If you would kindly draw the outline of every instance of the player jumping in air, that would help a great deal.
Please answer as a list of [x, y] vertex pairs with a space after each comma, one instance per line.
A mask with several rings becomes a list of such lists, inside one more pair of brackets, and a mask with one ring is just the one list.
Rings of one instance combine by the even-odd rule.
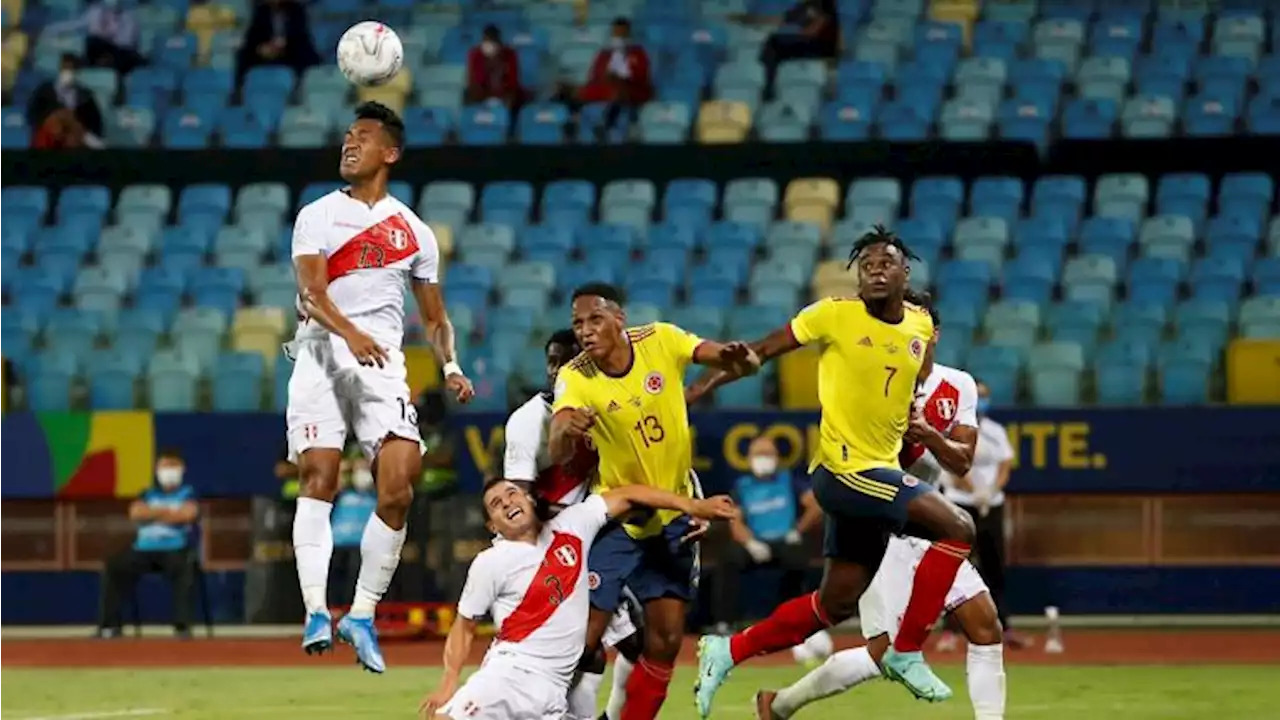
[[[824, 298], [801, 311], [790, 323], [752, 346], [762, 360], [772, 359], [810, 343], [821, 346], [818, 375], [821, 415], [819, 443], [810, 467], [814, 494], [826, 514], [824, 577], [819, 591], [781, 604], [769, 618], [729, 638], [706, 636], [699, 643], [699, 674], [695, 691], [700, 714], [708, 717], [715, 693], [733, 667], [752, 657], [791, 648], [809, 636], [853, 616], [886, 551], [890, 535], [910, 521], [937, 537], [919, 564], [899, 632], [883, 660], [885, 675], [906, 685], [918, 697], [932, 701], [946, 700], [952, 693], [924, 662], [921, 649], [974, 539], [974, 524], [969, 516], [927, 484], [901, 470], [898, 457], [934, 328], [928, 311], [906, 301], [909, 250], [899, 238], [879, 227], [860, 238], [850, 253], [850, 269], [856, 266], [860, 282], [858, 298]], [[733, 378], [728, 372], [701, 378], [690, 391], [693, 398]]]
[[[758, 720], [785, 720], [810, 703], [844, 691], [881, 675], [880, 664], [898, 629], [898, 621], [906, 607], [916, 564], [921, 561], [930, 544], [917, 538], [895, 535], [890, 539], [886, 557], [860, 602], [858, 613], [866, 646], [837, 652], [797, 682], [779, 692], [762, 691], [756, 695], [756, 711]], [[967, 474], [978, 446], [977, 385], [967, 372], [932, 362], [930, 353], [924, 371], [927, 375], [919, 391], [924, 401], [913, 413], [907, 435], [914, 441], [905, 444], [900, 457], [902, 467], [935, 487], [944, 470], [960, 477]], [[1002, 629], [992, 596], [974, 566], [965, 560], [947, 594], [944, 607], [959, 624], [968, 639], [967, 679], [975, 720], [1003, 720], [1005, 703]], [[933, 345], [937, 339], [940, 320], [930, 308], [935, 330]]]
[[[706, 341], [664, 322], [627, 329], [621, 292], [606, 284], [592, 284], [578, 288], [573, 295], [573, 329], [585, 352], [559, 371], [549, 445], [553, 463], [570, 460], [581, 437], [589, 436], [599, 455], [599, 486], [605, 490], [641, 484], [688, 496], [695, 492], [690, 474], [693, 453], [682, 379], [689, 362], [721, 368], [740, 376], [758, 371], [758, 358], [746, 344]], [[683, 635], [687, 605], [693, 596], [695, 548], [683, 539], [692, 527], [687, 515], [665, 509], [606, 528], [593, 547], [588, 563], [594, 583], [591, 594], [592, 615], [587, 636], [587, 656], [598, 651], [605, 626], [618, 606], [624, 584], [644, 606], [645, 649], [626, 686], [626, 702], [619, 720], [650, 720], [656, 717], [665, 699]]]
[[[567, 508], [548, 521], [538, 515], [535, 498], [522, 486], [501, 478], [487, 482], [482, 497], [490, 529], [504, 539], [478, 555], [472, 562], [444, 650], [444, 669], [438, 689], [423, 700], [419, 711], [428, 720], [562, 720], [566, 712], [566, 694], [580, 658], [588, 622], [589, 589], [585, 561], [597, 535], [610, 520], [620, 519], [639, 505], [687, 516], [728, 519], [737, 512], [728, 497], [701, 500], [638, 483], [608, 490]], [[480, 618], [491, 615], [499, 630], [480, 669], [459, 689], [460, 672], [470, 652]]]
[[288, 387], [287, 434], [291, 457], [296, 457], [301, 485], [293, 527], [293, 547], [307, 617], [301, 646], [308, 654], [324, 652], [332, 647], [333, 631], [325, 594], [333, 543], [330, 516], [338, 486], [343, 447], [350, 431], [374, 466], [378, 501], [361, 540], [362, 561], [351, 610], [337, 625], [338, 638], [354, 646], [360, 665], [379, 674], [386, 668], [373, 623], [374, 609], [389, 585], [399, 561], [414, 484], [420, 477], [423, 449], [402, 353], [404, 284], [409, 280], [424, 323], [442, 367], [446, 385], [462, 403], [472, 398], [473, 388], [456, 361], [453, 332], [438, 285], [439, 250], [433, 232], [407, 207], [387, 193], [389, 170], [402, 156], [404, 125], [392, 110], [373, 102], [360, 105], [343, 141], [339, 171], [348, 186], [308, 204], [298, 212], [291, 244], [299, 288], [299, 330], [286, 350], [296, 362]]
[[[547, 443], [552, 412], [552, 389], [560, 368], [580, 353], [581, 349], [572, 330], [564, 329], [552, 334], [545, 347], [547, 390], [537, 394], [510, 415], [505, 428], [505, 447], [502, 477], [527, 487], [554, 512], [583, 500], [587, 495], [596, 472], [597, 454], [583, 442], [567, 466], [551, 463]], [[631, 602], [626, 602], [613, 616], [603, 636], [603, 646], [615, 648], [618, 652], [606, 717], [618, 718], [625, 696], [625, 686], [634, 663], [639, 660], [643, 639], [631, 614]], [[574, 685], [569, 698], [567, 717], [571, 720], [594, 720], [598, 689], [603, 674], [584, 673]]]

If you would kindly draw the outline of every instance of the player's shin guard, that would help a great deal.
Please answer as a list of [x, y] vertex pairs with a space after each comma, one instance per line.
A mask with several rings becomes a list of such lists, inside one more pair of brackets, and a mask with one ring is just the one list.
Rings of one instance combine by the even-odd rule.
[[1003, 645], [972, 645], [968, 648], [966, 668], [968, 688], [974, 712], [975, 720], [1003, 720], [1006, 701], [1006, 681], [1003, 663]]
[[576, 683], [570, 688], [567, 700], [567, 707], [566, 720], [595, 720], [599, 689], [603, 681], [603, 674], [583, 672], [579, 676]]
[[892, 647], [899, 652], [919, 652], [941, 612], [948, 592], [953, 584], [958, 571], [970, 551], [969, 545], [952, 540], [934, 542], [921, 559], [915, 573], [911, 596]]
[[377, 604], [388, 588], [397, 568], [406, 536], [406, 529], [393, 530], [375, 513], [370, 516], [361, 540], [361, 565], [355, 589], [355, 596], [350, 614], [355, 617], [372, 617]]
[[611, 691], [606, 707], [605, 715], [610, 720], [620, 720], [627, 697], [627, 685], [634, 669], [634, 665], [620, 654], [615, 657], [611, 686]]
[[307, 497], [300, 497], [297, 501], [292, 531], [295, 560], [303, 601], [308, 613], [328, 613], [326, 595], [328, 575], [333, 548], [333, 539], [330, 519], [333, 503]]
[[794, 684], [778, 692], [771, 709], [782, 718], [789, 717], [806, 705], [821, 699], [847, 690], [863, 682], [880, 676], [880, 670], [865, 646], [835, 653], [820, 666], [807, 674]]
[[673, 666], [659, 663], [642, 657], [635, 667], [626, 685], [627, 700], [621, 712], [619, 720], [655, 720], [667, 696], [668, 688], [673, 672]]
[[766, 619], [732, 636], [730, 640], [730, 652], [735, 666], [749, 658], [788, 649], [803, 642], [811, 635], [832, 625], [819, 603], [817, 591], [783, 603]]

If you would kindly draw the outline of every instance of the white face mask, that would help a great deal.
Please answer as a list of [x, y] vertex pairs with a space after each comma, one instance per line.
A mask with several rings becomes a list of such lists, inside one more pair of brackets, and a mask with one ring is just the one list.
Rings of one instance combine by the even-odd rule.
[[184, 472], [183, 468], [173, 467], [163, 467], [156, 470], [156, 478], [159, 485], [165, 489], [173, 489], [182, 483]]
[[480, 48], [483, 54], [489, 57], [495, 56], [498, 50], [497, 44], [492, 41], [486, 40], [481, 42]]
[[58, 86], [67, 87], [73, 84], [75, 79], [75, 74], [74, 70], [68, 69], [62, 69], [59, 73], [57, 79]]
[[352, 472], [351, 481], [353, 488], [361, 492], [366, 491], [372, 488], [374, 484], [374, 479], [370, 469], [357, 469]]
[[778, 465], [778, 461], [776, 457], [767, 455], [758, 455], [750, 457], [750, 466], [752, 471], [756, 476], [761, 477], [772, 475], [776, 470]]

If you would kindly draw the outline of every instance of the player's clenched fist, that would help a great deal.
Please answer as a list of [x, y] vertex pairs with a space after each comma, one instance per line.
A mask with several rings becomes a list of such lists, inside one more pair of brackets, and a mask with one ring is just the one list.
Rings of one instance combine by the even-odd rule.
[[723, 495], [719, 495], [705, 499], [695, 499], [692, 504], [692, 515], [699, 518], [727, 520], [735, 517], [739, 514], [736, 505], [730, 497]]
[[473, 385], [469, 379], [464, 375], [460, 373], [453, 373], [446, 376], [445, 381], [445, 387], [454, 395], [458, 402], [466, 404], [473, 398], [475, 393]]
[[353, 355], [361, 365], [370, 366], [384, 367], [389, 359], [388, 351], [369, 335], [361, 331], [354, 329], [343, 337]]
[[720, 360], [735, 374], [741, 376], [753, 375], [760, 369], [761, 361], [756, 352], [746, 343], [739, 341], [734, 341], [724, 344], [720, 352]]
[[568, 435], [575, 438], [584, 436], [595, 425], [596, 417], [594, 410], [589, 408], [572, 410], [570, 414], [566, 431]]

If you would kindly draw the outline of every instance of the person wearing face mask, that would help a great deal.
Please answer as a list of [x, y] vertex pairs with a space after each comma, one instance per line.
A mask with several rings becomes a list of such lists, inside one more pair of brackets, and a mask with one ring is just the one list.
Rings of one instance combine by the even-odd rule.
[[517, 53], [503, 43], [499, 29], [494, 24], [484, 27], [481, 42], [469, 50], [467, 64], [468, 73], [467, 78], [466, 99], [468, 103], [494, 101], [502, 104], [515, 113], [525, 95], [519, 81], [519, 61]]
[[[1005, 644], [1014, 648], [1022, 647], [1026, 642], [1010, 631], [1010, 620], [1005, 598], [1004, 514], [1005, 488], [1009, 480], [1015, 455], [1005, 427], [989, 416], [990, 388], [979, 380], [977, 388], [978, 439], [970, 471], [962, 476], [946, 473], [941, 479], [946, 496], [971, 515], [976, 527], [977, 538], [974, 550], [976, 565], [994, 600], [1005, 632]], [[940, 641], [945, 644], [950, 639], [945, 636]]]
[[159, 452], [155, 473], [156, 483], [129, 506], [129, 518], [137, 527], [136, 537], [131, 547], [107, 560], [102, 577], [102, 600], [98, 634], [105, 638], [120, 637], [122, 624], [121, 603], [126, 594], [132, 593], [140, 577], [147, 572], [160, 572], [173, 586], [175, 631], [179, 637], [190, 637], [196, 560], [191, 543], [192, 535], [198, 515], [198, 508], [193, 489], [183, 483], [185, 466], [181, 453], [174, 448]]
[[93, 94], [75, 80], [79, 62], [73, 54], [63, 54], [58, 75], [35, 89], [28, 104], [26, 115], [29, 126], [33, 128], [32, 146], [37, 149], [102, 148], [103, 118]]
[[344, 487], [335, 498], [331, 519], [334, 547], [329, 583], [329, 596], [338, 605], [349, 605], [353, 601], [355, 582], [361, 563], [360, 543], [366, 526], [377, 505], [377, 495], [370, 463], [357, 451], [342, 462], [341, 473]]
[[636, 122], [639, 108], [653, 97], [654, 91], [651, 76], [651, 62], [643, 46], [633, 41], [631, 34], [631, 24], [628, 19], [621, 17], [615, 19], [611, 27], [611, 36], [608, 44], [597, 53], [590, 71], [588, 82], [578, 91], [578, 100], [583, 103], [607, 103], [602, 131], [606, 131], [615, 126], [623, 111], [627, 112], [632, 123]]
[[806, 480], [785, 468], [779, 468], [779, 453], [771, 438], [761, 436], [753, 440], [748, 451], [749, 472], [735, 481], [732, 496], [741, 508], [741, 517], [731, 520], [730, 527], [734, 544], [717, 568], [719, 576], [715, 586], [715, 619], [719, 628], [724, 631], [740, 620], [738, 601], [741, 575], [747, 568], [757, 565], [775, 564], [785, 572], [778, 590], [780, 599], [802, 595], [805, 572], [811, 558], [803, 537], [822, 522], [822, 513]]

